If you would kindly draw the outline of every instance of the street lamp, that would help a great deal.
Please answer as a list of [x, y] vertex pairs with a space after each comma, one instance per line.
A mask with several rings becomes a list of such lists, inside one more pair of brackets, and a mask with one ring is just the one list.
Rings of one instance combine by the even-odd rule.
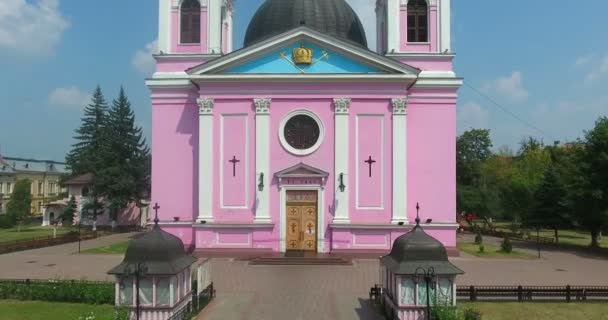
[[339, 190], [342, 192], [344, 192], [346, 187], [344, 183], [344, 173], [340, 173], [339, 178]]
[[429, 320], [431, 319], [430, 296], [430, 286], [435, 276], [435, 272], [433, 266], [426, 269], [422, 267], [418, 267], [415, 271], [414, 275], [418, 282], [422, 279], [426, 285], [426, 319]]
[[140, 292], [139, 294], [140, 288], [139, 289], [140, 281], [140, 277], [146, 274], [148, 270], [147, 264], [140, 262], [128, 265], [126, 269], [126, 276], [135, 276], [135, 284], [136, 288], [135, 292], [136, 296], [136, 320], [140, 320]]

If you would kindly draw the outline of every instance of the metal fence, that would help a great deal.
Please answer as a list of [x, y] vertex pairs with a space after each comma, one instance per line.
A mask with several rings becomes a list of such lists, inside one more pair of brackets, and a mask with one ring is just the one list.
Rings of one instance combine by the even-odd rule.
[[76, 242], [79, 240], [87, 240], [96, 238], [99, 235], [95, 232], [81, 232], [80, 235], [74, 231], [63, 235], [40, 237], [31, 238], [26, 240], [20, 240], [0, 243], [0, 254], [13, 252], [34, 249], [68, 243], [72, 242]]
[[192, 300], [190, 301], [180, 309], [175, 312], [168, 320], [182, 320], [189, 319], [193, 316], [199, 313], [215, 296], [216, 292], [212, 281], [212, 283], [199, 294], [197, 295], [195, 290], [193, 293]]
[[516, 301], [520, 302], [533, 301], [571, 302], [572, 301], [608, 301], [608, 286], [571, 286], [566, 286], [459, 286], [457, 289], [457, 296], [459, 300], [472, 301]]

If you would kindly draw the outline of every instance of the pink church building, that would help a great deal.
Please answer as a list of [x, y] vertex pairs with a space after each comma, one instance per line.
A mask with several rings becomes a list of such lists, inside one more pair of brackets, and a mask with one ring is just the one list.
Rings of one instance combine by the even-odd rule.
[[247, 29], [243, 49], [233, 50], [233, 0], [159, 0], [159, 50], [156, 73], [147, 81], [152, 100], [152, 203], [159, 202], [160, 226], [199, 252], [237, 251], [284, 252], [293, 250], [329, 253], [388, 252], [395, 238], [413, 229], [417, 202], [425, 231], [454, 251], [456, 246], [456, 192], [455, 157], [457, 92], [463, 81], [454, 74], [450, 35], [450, 0], [379, 0], [368, 8], [376, 12], [376, 51], [369, 50], [365, 31], [357, 15], [345, 0], [266, 0], [254, 15]]

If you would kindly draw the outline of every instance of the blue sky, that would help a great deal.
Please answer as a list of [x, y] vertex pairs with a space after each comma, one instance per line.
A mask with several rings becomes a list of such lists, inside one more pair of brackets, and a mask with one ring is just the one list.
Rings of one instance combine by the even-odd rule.
[[[453, 0], [453, 46], [456, 53], [456, 70], [466, 83], [519, 117], [515, 119], [466, 86], [461, 89], [458, 110], [459, 133], [471, 127], [491, 128], [495, 146], [508, 145], [515, 149], [523, 136], [534, 135], [549, 143], [555, 140], [575, 139], [592, 126], [598, 115], [608, 115], [608, 36], [604, 14], [608, 9], [608, 1], [590, 0], [583, 7], [576, 1], [529, 0], [495, 1]], [[107, 0], [95, 5], [90, 1], [64, 0], [1, 0], [0, 8], [0, 144], [2, 153], [11, 156], [34, 157], [62, 160], [70, 147], [74, 130], [79, 124], [83, 106], [96, 85], [101, 85], [108, 101], [115, 97], [121, 84], [125, 87], [135, 110], [138, 123], [150, 137], [150, 106], [149, 93], [143, 82], [153, 64], [149, 54], [157, 37], [157, 6], [154, 0]], [[262, 0], [236, 0], [235, 32], [236, 46], [240, 47], [247, 24]], [[359, 14], [365, 25], [369, 43], [374, 43], [374, 0], [348, 0]]]

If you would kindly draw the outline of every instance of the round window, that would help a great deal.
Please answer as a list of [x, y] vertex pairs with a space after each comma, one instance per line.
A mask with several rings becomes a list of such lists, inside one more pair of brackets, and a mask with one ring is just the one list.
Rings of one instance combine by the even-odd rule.
[[284, 147], [290, 152], [297, 155], [306, 155], [316, 151], [322, 142], [323, 136], [323, 128], [320, 119], [313, 113], [306, 111], [297, 111], [287, 116], [281, 126], [280, 133], [280, 139]]

